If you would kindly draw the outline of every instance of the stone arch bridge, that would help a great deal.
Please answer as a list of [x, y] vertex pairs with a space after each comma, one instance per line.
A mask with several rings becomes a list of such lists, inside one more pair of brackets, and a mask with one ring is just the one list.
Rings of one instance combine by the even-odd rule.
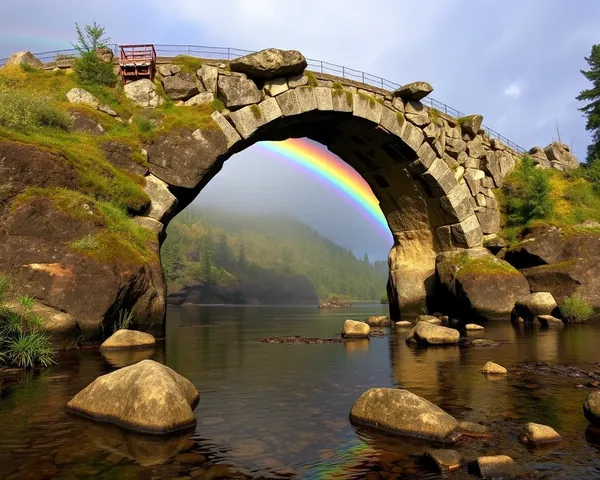
[[[498, 202], [494, 193], [523, 153], [488, 135], [481, 127], [481, 114], [455, 118], [425, 104], [426, 96], [433, 90], [428, 83], [416, 82], [390, 91], [344, 78], [306, 70], [307, 62], [299, 52], [270, 49], [229, 61], [202, 59], [202, 66], [195, 74], [183, 72], [170, 58], [157, 58], [157, 75], [167, 96], [186, 106], [220, 99], [226, 108], [212, 114], [212, 125], [196, 130], [177, 128], [151, 141], [146, 147], [148, 162], [145, 189], [153, 201], [147, 211], [135, 220], [156, 232], [156, 251], [160, 248], [168, 222], [191, 202], [220, 169], [228, 158], [257, 142], [306, 137], [321, 143], [357, 170], [371, 187], [380, 204], [394, 238], [394, 244], [389, 254], [388, 294], [392, 319], [397, 319], [404, 313], [420, 312], [435, 293], [435, 260], [438, 253], [459, 248], [472, 249], [481, 247], [485, 239], [498, 233], [500, 226]], [[163, 326], [166, 308], [166, 286], [160, 265], [142, 265], [142, 277], [124, 281], [115, 294], [95, 303], [95, 311], [79, 310], [77, 323], [93, 327], [121, 309], [132, 310], [138, 318], [151, 317], [153, 324]], [[125, 92], [136, 104], [152, 108], [164, 101], [153, 82], [143, 79], [125, 85]], [[565, 146], [554, 144], [543, 150], [535, 149], [530, 152], [540, 165], [560, 168]], [[50, 62], [43, 65], [45, 69], [66, 68], [69, 64]], [[34, 293], [43, 300], [53, 288], [40, 288]], [[70, 308], [66, 299], [57, 309], [69, 312]]]

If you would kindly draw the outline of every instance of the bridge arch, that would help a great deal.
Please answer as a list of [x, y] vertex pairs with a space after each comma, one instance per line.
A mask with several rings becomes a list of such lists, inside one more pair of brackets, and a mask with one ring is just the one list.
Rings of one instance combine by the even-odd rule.
[[[149, 193], [156, 196], [156, 186], [174, 197], [171, 208], [151, 211], [148, 215], [166, 226], [171, 218], [188, 205], [217, 173], [228, 158], [256, 143], [306, 137], [322, 144], [349, 164], [368, 182], [378, 200], [394, 238], [394, 244], [389, 254], [390, 279], [388, 289], [391, 317], [398, 318], [404, 313], [420, 312], [434, 293], [435, 258], [437, 253], [458, 248], [481, 247], [485, 236], [499, 231], [499, 213], [493, 191], [513, 167], [518, 154], [480, 130], [481, 116], [456, 119], [406, 96], [324, 74], [310, 73], [278, 78], [272, 82], [256, 81], [261, 96], [231, 111], [213, 112], [211, 125], [194, 131], [177, 129], [154, 141], [147, 149], [151, 175], [155, 180]], [[246, 75], [219, 68], [216, 62], [210, 67], [215, 89], [222, 77], [238, 76], [245, 81], [252, 81]]]

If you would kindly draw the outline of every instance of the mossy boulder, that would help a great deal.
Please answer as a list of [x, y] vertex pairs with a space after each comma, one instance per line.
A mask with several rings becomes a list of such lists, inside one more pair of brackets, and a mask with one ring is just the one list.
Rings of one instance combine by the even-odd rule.
[[441, 253], [436, 257], [436, 272], [437, 278], [448, 301], [448, 308], [458, 314], [471, 315], [474, 319], [509, 318], [516, 301], [529, 294], [529, 284], [523, 275], [515, 268], [508, 263], [494, 256], [484, 248]]

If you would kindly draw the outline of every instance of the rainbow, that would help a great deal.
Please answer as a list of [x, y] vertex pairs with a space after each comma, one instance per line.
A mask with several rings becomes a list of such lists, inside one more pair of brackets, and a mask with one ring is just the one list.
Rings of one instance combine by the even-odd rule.
[[379, 202], [373, 193], [370, 187], [358, 172], [338, 157], [317, 144], [307, 139], [291, 139], [280, 142], [261, 142], [255, 146], [264, 151], [274, 154], [273, 157], [277, 159], [285, 159], [303, 173], [309, 173], [313, 178], [330, 188], [336, 195], [349, 204], [364, 218], [371, 224], [375, 226], [378, 232], [387, 240], [391, 240], [392, 236], [385, 217], [380, 209]]

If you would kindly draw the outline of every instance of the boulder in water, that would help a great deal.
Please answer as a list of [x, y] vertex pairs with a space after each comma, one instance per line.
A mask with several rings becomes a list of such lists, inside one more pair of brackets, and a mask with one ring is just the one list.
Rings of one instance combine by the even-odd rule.
[[103, 349], [116, 349], [139, 348], [149, 347], [155, 345], [155, 337], [147, 333], [134, 330], [123, 329], [119, 329], [103, 342], [100, 348]]
[[354, 404], [350, 413], [350, 418], [353, 423], [381, 430], [399, 435], [413, 437], [442, 442], [452, 442], [459, 438], [458, 423], [456, 419], [432, 403], [406, 390], [390, 388], [373, 388], [362, 394]]
[[506, 374], [508, 370], [504, 367], [496, 363], [489, 361], [483, 366], [482, 373], [487, 374]]
[[387, 316], [370, 316], [366, 321], [366, 323], [370, 326], [389, 326], [391, 323], [390, 318]]
[[585, 401], [583, 406], [584, 414], [587, 420], [593, 425], [600, 428], [600, 390], [593, 392], [589, 394]]
[[349, 338], [361, 338], [368, 337], [370, 332], [370, 327], [367, 323], [351, 320], [345, 320], [342, 332], [342, 337]]
[[556, 432], [553, 428], [545, 425], [530, 422], [525, 425], [521, 437], [522, 442], [535, 445], [554, 442], [561, 440], [561, 435]]
[[71, 412], [102, 422], [112, 423], [134, 431], [156, 434], [165, 434], [193, 427], [196, 421], [193, 411], [199, 400], [199, 393], [192, 383], [168, 367], [150, 360], [143, 361], [97, 378], [68, 402], [66, 408]]
[[409, 333], [406, 338], [407, 343], [415, 343], [429, 345], [438, 345], [457, 344], [461, 335], [458, 330], [431, 324], [426, 322], [419, 322]]

